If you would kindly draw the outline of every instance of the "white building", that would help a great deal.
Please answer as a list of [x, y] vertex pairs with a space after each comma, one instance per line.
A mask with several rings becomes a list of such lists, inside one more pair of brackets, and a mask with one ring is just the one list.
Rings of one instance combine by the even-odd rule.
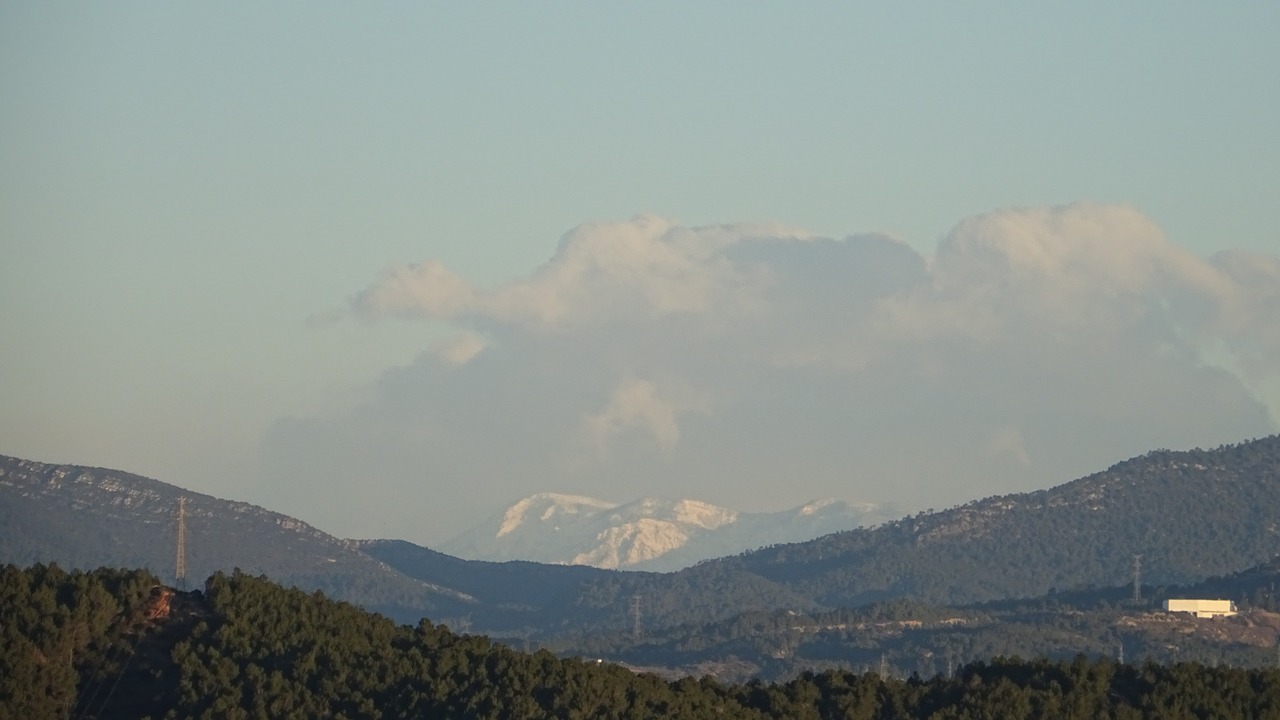
[[1214, 599], [1171, 599], [1164, 601], [1164, 610], [1168, 612], [1185, 612], [1194, 614], [1197, 618], [1204, 618], [1223, 617], [1236, 615], [1238, 611], [1234, 602], [1230, 600]]

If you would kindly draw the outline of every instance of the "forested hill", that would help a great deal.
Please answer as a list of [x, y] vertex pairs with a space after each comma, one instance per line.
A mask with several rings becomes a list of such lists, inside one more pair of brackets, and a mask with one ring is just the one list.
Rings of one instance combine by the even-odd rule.
[[[1133, 663], [1190, 661], [1246, 667], [1275, 667], [1280, 626], [1280, 565], [1279, 561], [1183, 587], [1145, 586], [1136, 598], [1130, 585], [1063, 592], [1044, 597], [947, 607], [899, 598], [855, 608], [840, 608], [809, 613], [785, 610], [747, 612], [720, 622], [651, 629], [637, 640], [628, 628], [579, 634], [560, 639], [555, 647], [579, 655], [605, 658], [641, 667], [663, 668], [695, 674], [713, 672], [723, 679], [786, 679], [802, 671], [836, 667], [869, 669], [888, 668], [901, 675], [917, 674], [927, 677], [957, 665], [998, 656], [1040, 657], [1066, 661], [1079, 654], [1128, 658]], [[1204, 619], [1163, 610], [1163, 601], [1172, 597], [1232, 599], [1240, 612], [1233, 617]]]
[[1121, 585], [1132, 578], [1135, 555], [1139, 555], [1143, 582], [1158, 584], [1186, 584], [1267, 562], [1280, 553], [1280, 435], [1211, 450], [1157, 451], [1120, 463], [1105, 471], [1045, 491], [988, 498], [944, 511], [924, 513], [872, 529], [843, 532], [805, 543], [773, 547], [716, 562], [722, 565], [755, 573], [829, 606], [853, 606], [896, 596], [952, 604], [1010, 597], [1030, 597], [1078, 587]]
[[461, 594], [407, 577], [350, 545], [299, 520], [246, 503], [224, 500], [118, 470], [66, 465], [55, 465], [0, 456], [0, 561], [21, 564], [56, 562], [65, 567], [86, 568], [105, 566], [146, 568], [173, 583], [176, 558], [176, 516], [179, 497], [186, 497], [187, 574], [197, 582], [218, 570], [239, 569], [307, 589], [322, 589], [335, 596], [370, 606], [413, 608], [406, 619], [428, 614], [454, 616], [469, 612], [473, 602]]
[[1011, 598], [1038, 597], [1057, 591], [1124, 585], [1131, 580], [1137, 554], [1144, 584], [1185, 585], [1268, 562], [1280, 551], [1280, 435], [1212, 450], [1156, 451], [1049, 490], [989, 498], [946, 510], [923, 513], [881, 526], [833, 534], [809, 542], [776, 546], [707, 562], [670, 575], [618, 574], [596, 578], [585, 585], [577, 603], [584, 608], [616, 607], [615, 624], [624, 624], [627, 600], [641, 595], [646, 624], [655, 628], [684, 623], [699, 624], [766, 606], [804, 611], [815, 608], [853, 607], [903, 597], [945, 606]]
[[237, 567], [307, 589], [318, 589], [407, 620], [425, 616], [457, 626], [535, 641], [578, 631], [635, 628], [648, 632], [678, 624], [699, 625], [753, 611], [817, 612], [897, 598], [949, 605], [1044, 595], [1069, 590], [1123, 585], [1131, 579], [1136, 555], [1141, 555], [1142, 580], [1149, 585], [1185, 585], [1267, 562], [1280, 552], [1280, 444], [1279, 436], [1206, 451], [1157, 451], [1050, 490], [990, 498], [947, 510], [923, 513], [871, 529], [855, 530], [711, 561], [671, 574], [623, 572], [517, 563], [472, 563], [398, 541], [341, 542], [300, 521], [246, 504], [224, 501], [117, 471], [49, 465], [0, 457], [0, 562], [56, 562], [71, 567], [140, 566], [172, 578], [174, 514], [178, 495], [188, 496], [191, 576]]
[[1120, 718], [1272, 717], [1280, 703], [1280, 669], [1249, 670], [1193, 664], [1132, 666], [1082, 656], [1070, 661], [997, 660], [967, 664], [951, 675], [907, 679], [839, 670], [803, 674], [785, 683], [730, 685], [706, 678], [669, 681], [609, 664], [517, 652], [477, 636], [460, 636], [427, 622], [399, 626], [349, 605], [238, 573], [211, 577], [203, 593], [174, 593], [145, 572], [108, 570], [74, 574], [42, 565], [23, 570], [12, 565], [0, 568], [0, 640], [0, 717], [39, 720], [74, 717], [99, 720], [181, 718], [359, 719], [447, 717], [462, 720], [568, 718], [744, 718], [748, 719], [839, 718], [853, 719], [1038, 717], [1043, 719]]

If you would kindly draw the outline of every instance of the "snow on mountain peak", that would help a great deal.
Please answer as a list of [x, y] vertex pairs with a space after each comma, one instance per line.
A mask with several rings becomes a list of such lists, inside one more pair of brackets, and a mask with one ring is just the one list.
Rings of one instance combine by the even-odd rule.
[[694, 525], [709, 530], [735, 522], [738, 516], [738, 512], [695, 500], [680, 500], [673, 506], [673, 520], [678, 523]]
[[828, 498], [826, 499], [815, 500], [803, 505], [797, 509], [797, 514], [805, 516], [809, 515], [813, 515], [833, 505], [842, 502], [836, 499]]
[[689, 533], [675, 523], [649, 518], [644, 518], [624, 525], [608, 528], [596, 536], [597, 543], [594, 547], [575, 556], [569, 564], [581, 564], [604, 568], [618, 568], [636, 565], [659, 557], [674, 548], [682, 546], [689, 541]]
[[603, 568], [630, 568], [662, 571], [678, 569], [712, 557], [728, 555], [771, 544], [806, 540], [832, 532], [893, 520], [895, 509], [867, 503], [853, 504], [838, 500], [817, 500], [787, 511], [744, 513], [698, 500], [648, 497], [622, 504], [576, 495], [541, 492], [518, 501], [485, 524], [460, 535], [440, 547], [442, 551], [469, 559], [499, 561], [518, 559], [561, 564], [585, 564]]
[[540, 493], [525, 498], [512, 505], [504, 513], [495, 536], [500, 538], [513, 532], [526, 522], [530, 515], [537, 514], [540, 521], [549, 521], [558, 515], [565, 516], [574, 516], [594, 513], [614, 508], [617, 504], [589, 497], [554, 493]]

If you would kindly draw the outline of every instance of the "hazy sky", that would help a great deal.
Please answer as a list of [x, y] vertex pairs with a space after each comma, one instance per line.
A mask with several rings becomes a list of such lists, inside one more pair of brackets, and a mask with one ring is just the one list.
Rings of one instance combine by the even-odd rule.
[[3, 3], [0, 21], [0, 454], [117, 468], [297, 515], [335, 534], [436, 542], [533, 491], [578, 492], [621, 502], [650, 494], [694, 497], [743, 509], [779, 509], [824, 496], [937, 508], [985, 495], [1047, 487], [1154, 448], [1212, 446], [1276, 432], [1280, 407], [1280, 3], [879, 3], [308, 3]]

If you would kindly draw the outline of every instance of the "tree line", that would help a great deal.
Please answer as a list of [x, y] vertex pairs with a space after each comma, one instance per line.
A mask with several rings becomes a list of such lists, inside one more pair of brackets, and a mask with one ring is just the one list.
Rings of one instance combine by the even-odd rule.
[[174, 593], [144, 571], [104, 569], [71, 573], [50, 565], [0, 570], [0, 718], [352, 718], [677, 718], [844, 719], [1037, 717], [1044, 718], [1219, 718], [1274, 717], [1280, 714], [1280, 671], [1187, 663], [1134, 665], [1081, 656], [1067, 660], [1000, 658], [966, 664], [953, 673], [899, 678], [872, 671], [831, 670], [803, 673], [784, 682], [729, 684], [705, 677], [670, 680], [590, 659], [557, 657], [546, 650], [525, 654], [478, 636], [460, 635], [427, 620], [405, 626], [350, 605], [238, 572], [211, 576], [202, 592]]

